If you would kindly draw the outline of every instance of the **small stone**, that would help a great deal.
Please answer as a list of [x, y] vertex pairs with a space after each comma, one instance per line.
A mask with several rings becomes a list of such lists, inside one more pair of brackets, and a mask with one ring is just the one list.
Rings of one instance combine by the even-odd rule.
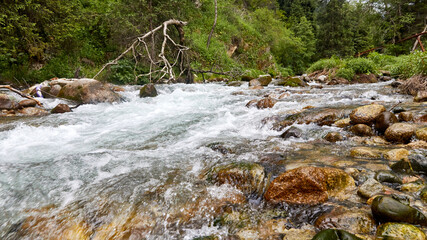
[[283, 240], [312, 240], [312, 239], [316, 234], [313, 230], [305, 229], [296, 229], [292, 228], [290, 229], [286, 229], [284, 232], [284, 236]]
[[155, 84], [150, 83], [149, 84], [145, 84], [145, 85], [141, 87], [140, 92], [139, 94], [140, 98], [151, 97], [156, 97], [158, 94], [156, 89], [154, 85]]
[[407, 147], [414, 149], [427, 149], [427, 143], [426, 141], [418, 140], [420, 141], [415, 141], [408, 144], [407, 143]]
[[343, 138], [339, 132], [330, 132], [323, 138], [326, 140], [330, 142], [335, 142], [344, 140], [343, 139]]
[[415, 132], [415, 128], [413, 125], [406, 123], [396, 123], [392, 125], [385, 131], [385, 136], [387, 140], [391, 142], [404, 143], [408, 143], [411, 139]]
[[346, 209], [342, 207], [336, 207], [331, 212], [324, 214], [317, 218], [314, 224], [316, 228], [322, 230], [331, 228], [341, 229], [345, 229], [352, 233], [365, 234], [369, 234], [375, 230], [375, 222], [370, 213], [360, 209]]
[[232, 82], [228, 82], [227, 85], [229, 86], [238, 87], [244, 84], [242, 83], [244, 82], [238, 81], [230, 81]]
[[252, 86], [248, 88], [251, 90], [261, 90], [265, 88], [262, 86]]
[[400, 114], [399, 112], [398, 118], [400, 122], [409, 122], [413, 120], [413, 114], [410, 112], [401, 112]]
[[388, 171], [382, 170], [377, 172], [374, 178], [376, 180], [379, 182], [397, 183], [402, 184], [402, 180], [394, 173], [392, 171]]
[[421, 200], [425, 203], [427, 203], [427, 187], [423, 188], [420, 192], [420, 196]]
[[411, 183], [406, 183], [401, 185], [400, 190], [404, 192], [410, 192], [414, 193], [419, 191], [424, 188], [424, 184], [423, 184], [419, 182], [409, 182]]
[[71, 111], [70, 107], [66, 104], [58, 104], [56, 107], [51, 110], [52, 115], [53, 114], [60, 113], [72, 112]]
[[350, 129], [351, 132], [358, 136], [372, 136], [373, 134], [372, 128], [364, 124], [359, 124], [352, 126]]
[[427, 91], [418, 91], [416, 96], [414, 98], [414, 102], [426, 102], [427, 100]]
[[249, 107], [247, 108], [252, 107], [256, 106], [256, 103], [259, 101], [255, 99], [253, 99], [249, 101], [246, 105], [246, 107]]
[[366, 198], [370, 198], [376, 195], [382, 194], [385, 190], [387, 188], [380, 183], [374, 179], [372, 178], [370, 178], [366, 181], [361, 185], [360, 185], [357, 193], [361, 196]]
[[390, 143], [388, 142], [383, 138], [379, 136], [373, 136], [364, 140], [363, 141], [362, 143], [368, 145], [375, 145], [373, 146], [380, 145], [389, 145]]
[[18, 110], [18, 113], [22, 115], [29, 116], [44, 116], [49, 114], [50, 113], [45, 110], [40, 108], [32, 107], [29, 107], [25, 108]]

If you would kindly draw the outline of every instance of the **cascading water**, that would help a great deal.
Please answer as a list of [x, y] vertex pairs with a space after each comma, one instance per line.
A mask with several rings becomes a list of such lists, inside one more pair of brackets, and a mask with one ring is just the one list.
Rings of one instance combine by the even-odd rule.
[[[212, 216], [196, 209], [186, 215], [177, 214], [188, 202], [225, 195], [237, 190], [228, 185], [217, 186], [207, 184], [202, 178], [206, 170], [219, 163], [240, 162], [257, 162], [262, 155], [272, 152], [292, 151], [292, 143], [309, 141], [320, 138], [329, 130], [340, 130], [334, 127], [311, 125], [298, 125], [303, 131], [303, 137], [284, 140], [276, 137], [281, 133], [270, 129], [271, 125], [261, 123], [267, 117], [293, 110], [299, 110], [307, 106], [341, 108], [374, 102], [382, 102], [389, 107], [408, 97], [392, 94], [387, 82], [367, 85], [363, 84], [343, 86], [326, 86], [322, 89], [310, 88], [279, 88], [290, 90], [291, 96], [281, 100], [271, 109], [260, 110], [244, 107], [248, 101], [274, 91], [274, 87], [256, 91], [248, 90], [247, 86], [229, 87], [219, 84], [181, 85], [157, 85], [160, 95], [154, 98], [139, 98], [137, 87], [127, 87], [123, 94], [127, 101], [117, 104], [84, 105], [67, 114], [54, 114], [44, 117], [13, 120], [0, 120], [0, 236], [9, 234], [13, 224], [21, 223], [25, 217], [32, 214], [32, 209], [43, 209], [48, 214], [55, 215], [67, 211], [69, 219], [81, 219], [90, 226], [91, 231], [97, 231], [121, 215], [130, 221], [129, 212], [134, 212], [138, 216], [144, 212], [149, 214], [143, 218], [151, 230], [144, 232], [146, 238], [178, 238], [191, 239], [198, 236], [214, 234], [218, 236], [225, 236], [229, 230], [215, 225]], [[224, 155], [207, 147], [214, 142], [233, 150]], [[53, 107], [61, 101], [42, 99], [46, 107]], [[288, 164], [305, 164], [296, 160]], [[197, 203], [193, 208], [201, 208], [202, 204]], [[256, 215], [256, 203], [252, 212]], [[126, 231], [119, 228], [114, 231]]]

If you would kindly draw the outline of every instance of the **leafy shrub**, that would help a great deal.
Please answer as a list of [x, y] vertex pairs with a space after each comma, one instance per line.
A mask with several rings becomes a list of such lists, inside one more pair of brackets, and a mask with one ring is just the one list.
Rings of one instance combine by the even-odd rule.
[[365, 58], [353, 58], [345, 61], [345, 68], [350, 69], [351, 69], [357, 74], [361, 74], [366, 73], [364, 74], [375, 73], [377, 69], [377, 68], [375, 64], [372, 60]]
[[415, 75], [427, 75], [427, 52], [417, 51], [413, 53], [408, 55], [402, 55], [396, 58], [396, 62], [394, 64], [387, 66], [386, 70], [389, 70], [393, 76], [396, 76], [404, 78], [408, 78]]
[[339, 71], [336, 72], [336, 76], [339, 77], [349, 80], [353, 80], [352, 79], [355, 74], [355, 71], [353, 69], [344, 67], [337, 70]]
[[[111, 73], [108, 78], [108, 80], [113, 82], [117, 84], [140, 84], [149, 83], [149, 78], [145, 77], [138, 78], [138, 81], [135, 81], [134, 62], [128, 59], [123, 59], [119, 61], [117, 65], [113, 65], [110, 69]], [[140, 74], [148, 71], [138, 66], [135, 70], [137, 74]]]
[[327, 59], [323, 59], [319, 60], [311, 65], [307, 70], [308, 74], [309, 73], [322, 70], [327, 70], [335, 68], [339, 68], [342, 64], [342, 62], [340, 59], [336, 58], [332, 57], [334, 58]]
[[389, 65], [396, 63], [397, 59], [397, 57], [389, 55], [377, 53], [378, 52], [372, 52], [366, 57], [371, 60], [381, 69], [386, 67]]

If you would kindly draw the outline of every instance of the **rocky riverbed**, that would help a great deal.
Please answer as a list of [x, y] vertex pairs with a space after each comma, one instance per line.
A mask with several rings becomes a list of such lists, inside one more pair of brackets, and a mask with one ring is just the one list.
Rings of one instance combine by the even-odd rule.
[[[414, 102], [412, 97], [400, 94], [390, 86], [392, 81], [368, 84], [339, 85], [297, 84], [293, 87], [275, 86], [269, 80], [262, 79], [234, 87], [223, 84], [169, 85], [156, 85], [158, 95], [136, 86], [129, 86], [112, 93], [114, 103], [99, 103], [82, 93], [79, 99], [39, 99], [49, 111], [59, 104], [89, 103], [65, 113], [26, 117], [6, 111], [0, 120], [0, 236], [4, 239], [293, 239], [427, 239], [427, 213], [427, 106], [425, 102]], [[64, 88], [69, 82], [58, 82], [50, 86], [49, 92], [58, 85]], [[93, 88], [111, 89], [91, 82]], [[111, 99], [102, 93], [104, 99]]]

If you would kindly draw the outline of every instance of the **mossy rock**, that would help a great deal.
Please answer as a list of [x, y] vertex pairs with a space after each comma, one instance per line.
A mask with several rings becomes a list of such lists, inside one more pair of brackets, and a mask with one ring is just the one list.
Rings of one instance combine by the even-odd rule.
[[374, 239], [379, 240], [426, 240], [426, 237], [423, 231], [422, 231], [418, 228], [412, 225], [403, 223], [395, 223], [389, 222], [391, 223], [387, 223], [380, 225], [377, 229], [376, 238]]
[[324, 230], [316, 234], [312, 239], [313, 240], [363, 240], [355, 235], [343, 230], [333, 229], [326, 229], [328, 230]]
[[300, 87], [298, 86], [303, 87], [308, 85], [304, 82], [304, 81], [297, 77], [288, 77], [286, 78], [280, 78], [276, 85], [281, 86]]

